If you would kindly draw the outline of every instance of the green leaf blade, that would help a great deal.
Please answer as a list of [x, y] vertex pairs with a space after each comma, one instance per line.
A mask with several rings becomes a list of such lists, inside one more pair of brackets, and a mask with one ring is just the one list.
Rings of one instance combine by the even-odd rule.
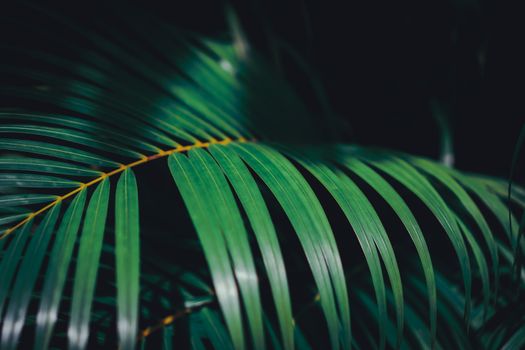
[[[2, 288], [0, 288], [0, 315], [2, 315], [6, 299], [15, 271], [21, 257], [22, 252], [28, 239], [30, 230], [32, 226], [32, 219], [18, 232], [14, 238], [12, 238], [5, 251], [0, 262], [0, 279], [2, 282]], [[3, 239], [2, 242], [8, 241], [7, 239]]]
[[252, 227], [261, 251], [268, 275], [278, 316], [283, 339], [284, 349], [290, 350], [294, 348], [293, 321], [288, 285], [284, 263], [277, 236], [267, 208], [255, 181], [238, 155], [228, 147], [218, 146], [211, 146], [210, 151], [222, 168], [235, 190], [245, 210]]
[[376, 296], [379, 318], [379, 348], [383, 349], [385, 346], [385, 333], [387, 322], [387, 309], [385, 284], [378, 252], [378, 247], [375, 241], [376, 227], [370, 224], [370, 216], [374, 215], [369, 208], [363, 209], [366, 204], [363, 200], [363, 196], [354, 184], [342, 173], [331, 170], [327, 166], [310, 162], [301, 157], [297, 159], [308, 171], [314, 175], [323, 186], [327, 189], [337, 202], [357, 236], [358, 242], [364, 254], [367, 265], [371, 274], [372, 282]]
[[29, 153], [34, 155], [37, 154], [73, 161], [93, 166], [92, 165], [113, 168], [118, 168], [120, 164], [109, 160], [99, 155], [75, 148], [43, 142], [15, 139], [0, 139], [0, 150], [7, 150], [19, 152]]
[[181, 154], [173, 154], [168, 159], [168, 164], [173, 178], [182, 196], [194, 225], [210, 269], [211, 275], [219, 303], [225, 319], [235, 349], [245, 349], [245, 343], [238, 291], [236, 285], [224, 238], [210, 218], [209, 209], [201, 197], [199, 189], [205, 187], [199, 172], [194, 167], [186, 156]]
[[251, 331], [256, 349], [263, 349], [265, 345], [262, 317], [262, 309], [258, 287], [258, 279], [246, 231], [238, 208], [232, 193], [222, 171], [207, 151], [200, 149], [195, 149], [188, 152], [189, 160], [200, 173], [206, 187], [201, 190], [202, 196], [206, 195], [209, 202], [214, 204], [210, 209], [211, 218], [215, 217], [215, 223], [223, 233], [233, 263], [234, 273], [237, 279], [246, 310]]
[[75, 198], [62, 218], [60, 226], [57, 232], [55, 241], [47, 271], [41, 297], [40, 305], [36, 320], [35, 349], [47, 349], [54, 326], [57, 320], [58, 310], [68, 270], [85, 204], [87, 190], [82, 190]]
[[13, 195], [8, 195], [0, 196], [0, 205], [4, 208], [8, 207], [12, 207], [50, 202], [55, 200], [59, 197], [54, 195], [34, 194], [17, 194]]
[[[485, 218], [476, 204], [464, 189], [453, 177], [449, 169], [448, 169], [424, 159], [414, 157], [410, 159], [412, 163], [426, 171], [450, 189], [457, 197], [468, 213], [474, 220], [480, 230], [488, 248], [492, 261], [495, 286], [495, 291], [497, 289], [499, 278], [499, 261], [496, 243], [492, 232]], [[480, 249], [479, 245], [474, 238], [470, 240], [470, 246], [474, 249]], [[485, 308], [488, 308], [488, 302], [485, 303]], [[485, 297], [490, 297], [490, 294]], [[470, 231], [462, 230], [466, 232]]]
[[5, 173], [0, 175], [0, 187], [15, 188], [73, 188], [78, 187], [82, 184], [78, 182], [52, 176], [48, 176], [33, 174]]
[[398, 181], [417, 196], [432, 212], [444, 229], [453, 246], [457, 256], [463, 277], [465, 292], [465, 319], [469, 319], [471, 306], [471, 298], [472, 276], [470, 261], [466, 245], [457, 223], [453, 214], [443, 199], [425, 177], [410, 165], [401, 159], [384, 154], [378, 154], [359, 149], [356, 154], [359, 158], [383, 171]]
[[431, 343], [434, 343], [436, 338], [437, 316], [437, 297], [435, 276], [429, 250], [422, 231], [416, 219], [409, 208], [401, 197], [387, 181], [371, 168], [359, 160], [354, 158], [350, 158], [342, 162], [345, 166], [370, 185], [374, 190], [378, 192], [381, 196], [391, 207], [402, 222], [410, 236], [415, 246], [420, 259], [427, 286], [427, 291], [429, 302], [430, 333], [431, 339]]
[[118, 330], [120, 342], [120, 348], [124, 350], [134, 349], [135, 345], [138, 323], [140, 260], [139, 223], [139, 210], [137, 185], [135, 177], [132, 170], [128, 169], [122, 173], [117, 185], [115, 209], [116, 260], [117, 288]]
[[[294, 166], [279, 153], [266, 146], [253, 144], [235, 144], [235, 149], [241, 157], [257, 174], [270, 189], [287, 215], [299, 238], [313, 274], [315, 282], [320, 294], [320, 303], [327, 321], [331, 344], [333, 348], [339, 348], [339, 333], [343, 338], [343, 346], [347, 347], [351, 344], [350, 321], [350, 315], [345, 280], [339, 255], [332, 232], [321, 206], [307, 182]], [[342, 320], [340, 320], [337, 311], [339, 307]]]
[[49, 243], [60, 211], [60, 204], [57, 204], [48, 212], [31, 239], [28, 245], [26, 253], [21, 262], [17, 277], [12, 289], [10, 301], [4, 318], [0, 346], [2, 349], [11, 350], [15, 349], [18, 343], [22, 331], [34, 286]]
[[17, 157], [0, 157], [0, 170], [30, 171], [55, 174], [60, 175], [82, 176], [91, 177], [96, 177], [101, 175], [101, 172], [93, 170], [74, 164], [64, 162], [48, 160], [49, 159], [42, 159], [26, 157]]
[[68, 340], [70, 349], [81, 350], [85, 348], [87, 344], [89, 333], [89, 326], [90, 316], [101, 252], [108, 206], [110, 185], [109, 180], [105, 179], [98, 185], [89, 202], [85, 216], [83, 228], [80, 240], [79, 252], [76, 266], [70, 319], [68, 331]]

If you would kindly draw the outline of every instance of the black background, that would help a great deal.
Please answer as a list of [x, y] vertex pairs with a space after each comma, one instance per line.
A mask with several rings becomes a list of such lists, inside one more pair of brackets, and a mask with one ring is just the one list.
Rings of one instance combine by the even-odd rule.
[[[233, 7], [238, 15], [251, 45], [271, 61], [275, 60], [276, 41], [284, 42], [306, 60], [323, 86], [332, 111], [341, 122], [335, 125], [341, 140], [396, 149], [436, 158], [439, 154], [439, 131], [432, 114], [431, 101], [436, 101], [448, 111], [447, 115], [454, 134], [456, 165], [459, 169], [504, 177], [508, 175], [512, 156], [519, 132], [525, 121], [525, 84], [523, 42], [525, 23], [522, 12], [504, 1], [447, 0], [425, 1], [366, 1], [248, 0], [233, 2]], [[40, 6], [87, 27], [96, 27], [100, 34], [111, 32], [116, 18], [137, 10], [186, 29], [217, 37], [224, 37], [228, 31], [223, 1], [202, 0], [178, 1], [165, 2], [41, 2]], [[141, 225], [148, 228], [148, 240], [144, 244], [145, 256], [176, 258], [189, 265], [203, 265], [198, 256], [181, 248], [175, 253], [165, 238], [194, 237], [189, 218], [178, 214], [184, 212], [184, 207], [164, 162], [152, 162], [150, 167], [137, 167], [138, 180], [151, 184], [146, 190], [140, 185]], [[35, 35], [35, 26], [40, 33], [50, 32], [49, 22], [25, 6], [23, 1], [0, 5], [2, 21], [0, 41], [7, 46], [23, 45], [45, 49], [48, 43]], [[277, 56], [281, 70], [314, 111], [320, 110], [311, 90], [310, 82], [287, 54], [280, 52]], [[57, 25], [52, 28], [61, 41], [76, 40], [75, 35]], [[428, 214], [417, 212], [422, 224], [429, 231], [438, 225]], [[339, 233], [343, 231], [342, 219], [332, 213], [331, 222]], [[288, 221], [278, 212], [271, 212], [278, 226], [286, 226]], [[439, 238], [430, 245], [437, 251], [447, 242]], [[337, 207], [326, 194], [321, 200], [326, 207]], [[304, 290], [301, 274], [292, 286]], [[443, 253], [441, 257], [447, 266], [450, 256]], [[289, 250], [295, 242], [285, 242]], [[522, 169], [517, 178], [525, 179]], [[351, 261], [345, 261], [345, 266], [353, 266]], [[279, 227], [281, 232], [292, 228]]]
[[[234, 6], [253, 45], [271, 57], [271, 37], [277, 37], [292, 46], [313, 66], [324, 86], [334, 112], [345, 121], [344, 139], [364, 144], [385, 146], [434, 157], [439, 155], [439, 134], [430, 106], [432, 99], [446, 107], [454, 136], [456, 164], [459, 169], [507, 177], [514, 148], [520, 129], [525, 121], [525, 93], [524, 46], [525, 22], [516, 2], [461, 0], [417, 1], [317, 1], [299, 0], [273, 1], [235, 1]], [[178, 24], [209, 34], [220, 33], [224, 28], [222, 2], [198, 0], [183, 4], [163, 3], [149, 5], [153, 11]], [[304, 82], [298, 77], [296, 86]]]
[[[268, 1], [251, 0], [232, 2], [251, 45], [270, 60], [274, 59], [276, 49], [281, 70], [306, 100], [311, 100], [309, 81], [285, 52], [277, 50], [279, 40], [294, 49], [310, 66], [323, 86], [333, 113], [342, 121], [336, 128], [345, 141], [392, 148], [436, 158], [439, 154], [439, 130], [432, 114], [431, 101], [435, 101], [446, 110], [453, 136], [456, 165], [459, 169], [501, 176], [508, 176], [513, 151], [520, 130], [525, 120], [524, 94], [525, 86], [523, 38], [525, 23], [518, 8], [505, 1], [448, 0], [444, 1], [316, 1], [306, 0]], [[38, 5], [81, 23], [109, 28], [114, 18], [136, 10], [160, 18], [178, 26], [212, 36], [224, 36], [229, 29], [225, 19], [223, 1], [196, 0], [163, 2], [46, 2]], [[4, 23], [27, 21], [33, 22], [36, 18], [21, 1], [4, 5]], [[21, 27], [11, 31], [7, 25], [1, 39], [31, 45]], [[69, 34], [65, 30], [62, 34], [66, 39]]]
[[303, 50], [322, 78], [335, 112], [346, 120], [350, 128], [346, 138], [362, 143], [396, 148], [419, 154], [437, 157], [439, 148], [438, 129], [432, 116], [430, 101], [435, 98], [440, 104], [448, 106], [448, 116], [453, 131], [457, 168], [502, 176], [507, 176], [512, 153], [519, 131], [525, 120], [524, 95], [524, 54], [522, 37], [525, 32], [525, 22], [519, 9], [504, 1], [441, 1], [361, 1], [357, 2], [335, 1], [264, 1], [265, 17], [274, 24], [275, 31]]

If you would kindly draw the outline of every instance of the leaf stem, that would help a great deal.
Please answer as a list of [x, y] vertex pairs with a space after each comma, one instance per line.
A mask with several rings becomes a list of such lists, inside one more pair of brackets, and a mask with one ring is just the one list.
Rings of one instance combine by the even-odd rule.
[[80, 186], [69, 192], [63, 195], [58, 197], [52, 202], [34, 212], [31, 213], [25, 218], [13, 226], [5, 230], [0, 236], [0, 240], [3, 239], [38, 215], [45, 212], [64, 200], [78, 193], [85, 188], [89, 187], [100, 182], [104, 179], [120, 173], [129, 168], [132, 168], [141, 164], [147, 163], [156, 159], [163, 158], [174, 153], [186, 152], [192, 149], [199, 148], [207, 148], [214, 144], [226, 145], [232, 142], [240, 142], [242, 143], [250, 141], [243, 137], [236, 139], [232, 139], [227, 137], [227, 138], [220, 140], [213, 139], [208, 142], [197, 141], [196, 143], [188, 145], [180, 145], [172, 149], [166, 150], [162, 150], [155, 154], [148, 156], [127, 164], [122, 164], [117, 168], [107, 173], [103, 173], [98, 177], [86, 183], [81, 183]]

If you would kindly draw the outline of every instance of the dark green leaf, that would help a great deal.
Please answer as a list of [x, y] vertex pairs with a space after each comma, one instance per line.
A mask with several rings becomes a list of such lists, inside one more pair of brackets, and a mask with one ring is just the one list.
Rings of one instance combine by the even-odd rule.
[[124, 350], [134, 349], [137, 331], [138, 318], [139, 298], [140, 251], [139, 244], [139, 215], [138, 196], [136, 180], [132, 170], [128, 169], [122, 173], [117, 186], [115, 204], [116, 263], [117, 289], [118, 328], [120, 343], [120, 348]]
[[86, 190], [82, 190], [71, 203], [64, 215], [59, 226], [45, 277], [45, 281], [42, 291], [42, 295], [36, 321], [35, 350], [40, 349], [47, 349], [54, 326], [57, 320], [59, 306], [70, 263], [71, 258], [77, 237], [78, 228], [79, 229], [85, 203], [86, 195]]
[[11, 292], [11, 296], [7, 310], [3, 320], [2, 335], [1, 337], [0, 348], [8, 350], [15, 349], [18, 343], [25, 321], [27, 311], [35, 283], [49, 244], [60, 209], [60, 204], [56, 204], [46, 215], [31, 238], [26, 251], [26, 257], [21, 262], [19, 270]]
[[80, 350], [84, 349], [87, 344], [89, 333], [89, 324], [93, 298], [95, 290], [95, 286], [105, 227], [109, 198], [110, 183], [106, 178], [98, 185], [89, 202], [85, 217], [81, 236], [74, 281], [70, 321], [68, 330], [69, 348]]

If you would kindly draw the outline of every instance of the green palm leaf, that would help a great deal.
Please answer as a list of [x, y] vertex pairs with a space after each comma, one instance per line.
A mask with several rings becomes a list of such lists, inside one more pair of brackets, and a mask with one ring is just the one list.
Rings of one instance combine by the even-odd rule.
[[293, 322], [290, 298], [284, 263], [277, 236], [270, 215], [255, 181], [238, 155], [232, 150], [226, 147], [212, 146], [210, 151], [225, 173], [239, 197], [253, 230], [259, 245], [267, 271], [279, 320], [283, 341], [283, 348], [288, 349], [294, 349], [293, 328]]
[[232, 340], [236, 348], [243, 348], [245, 343], [243, 332], [238, 294], [225, 240], [214, 221], [213, 210], [205, 202], [200, 200], [198, 189], [205, 187], [200, 174], [187, 157], [180, 155], [175, 155], [169, 158], [169, 166], [175, 181], [187, 206], [201, 243], [210, 268], [218, 299], [221, 305], [228, 328], [232, 336]]
[[75, 271], [75, 279], [73, 290], [70, 325], [68, 330], [69, 344], [70, 348], [75, 349], [84, 349], [87, 344], [89, 333], [88, 325], [90, 318], [91, 306], [95, 289], [98, 266], [101, 250], [109, 199], [109, 181], [103, 180], [97, 187], [90, 200], [86, 212], [79, 247], [78, 259]]
[[[404, 161], [399, 159], [393, 159], [392, 157], [379, 155], [380, 159], [371, 158], [375, 160], [372, 164], [392, 177], [401, 183], [416, 195], [434, 214], [445, 230], [453, 245], [459, 260], [460, 267], [464, 278], [465, 296], [466, 294], [465, 307], [465, 318], [468, 319], [470, 313], [471, 303], [471, 271], [468, 253], [462, 236], [452, 213], [447, 205], [428, 181], [410, 165]], [[365, 155], [362, 159], [366, 161], [368, 157]]]
[[[314, 131], [298, 141], [312, 144], [310, 138], [325, 139], [316, 133], [314, 116], [292, 88], [253, 52], [249, 58], [236, 57], [234, 44], [200, 38], [160, 23], [135, 32], [137, 41], [119, 32], [105, 37], [61, 16], [54, 18], [82, 40], [63, 43], [58, 35], [47, 39], [77, 53], [78, 57], [17, 47], [7, 51], [15, 57], [0, 69], [13, 78], [0, 86], [0, 96], [30, 101], [25, 109], [16, 104], [0, 111], [0, 308], [2, 350], [32, 345], [36, 350], [68, 345], [72, 349], [113, 346], [124, 349], [145, 348], [173, 348], [187, 320], [188, 345], [196, 349], [293, 348], [309, 349], [328, 344], [333, 348], [466, 348], [484, 344], [510, 348], [523, 343], [522, 318], [512, 318], [506, 327], [494, 327], [502, 307], [516, 307], [511, 292], [497, 286], [513, 278], [512, 268], [523, 274], [516, 257], [525, 250], [517, 218], [525, 206], [525, 189], [513, 185], [510, 216], [505, 181], [448, 169], [428, 159], [351, 145], [320, 145], [305, 147], [291, 143], [299, 126]], [[168, 222], [173, 226], [155, 247], [155, 228], [140, 227], [145, 206], [161, 206], [139, 195], [142, 171], [165, 161], [178, 193], [165, 189], [170, 198]], [[443, 230], [456, 255], [460, 273], [449, 272], [430, 244]], [[427, 208], [442, 228], [425, 228], [418, 203]], [[195, 232], [184, 227], [185, 213], [177, 204], [179, 193]], [[34, 69], [16, 61], [17, 54], [40, 64]], [[392, 224], [381, 204], [387, 204], [402, 229]], [[142, 21], [140, 16], [123, 20], [127, 29]], [[170, 260], [150, 252], [174, 249]], [[188, 251], [195, 255], [195, 267], [183, 263]], [[22, 337], [24, 326], [32, 329], [36, 337]], [[493, 228], [489, 216], [494, 216], [501, 227]], [[284, 129], [285, 140], [271, 131]], [[401, 244], [403, 236], [410, 240], [410, 247]], [[110, 183], [118, 178], [114, 195]]]
[[56, 205], [48, 212], [31, 239], [26, 250], [26, 257], [30, 255], [31, 259], [26, 258], [22, 260], [16, 279], [11, 290], [11, 294], [10, 301], [5, 314], [2, 330], [2, 336], [0, 344], [3, 349], [12, 349], [16, 348], [23, 327], [23, 323], [31, 298], [31, 294], [35, 284], [41, 264], [52, 235], [54, 227], [60, 211], [60, 205]]
[[346, 289], [339, 256], [332, 233], [323, 211], [310, 188], [300, 173], [280, 154], [268, 148], [256, 145], [238, 145], [236, 148], [245, 162], [258, 174], [270, 189], [287, 214], [298, 235], [310, 265], [320, 293], [321, 303], [330, 331], [330, 340], [333, 347], [338, 347], [339, 320], [334, 299], [338, 299], [342, 320], [344, 343], [347, 347], [350, 343], [350, 323]]
[[124, 171], [119, 180], [117, 187], [115, 210], [116, 256], [117, 290], [118, 308], [119, 315], [118, 325], [120, 342], [123, 349], [134, 349], [137, 331], [139, 290], [139, 261], [140, 257], [139, 246], [139, 218], [138, 197], [136, 179], [131, 169]]
[[355, 159], [351, 159], [344, 163], [344, 165], [366, 182], [378, 192], [392, 208], [403, 223], [413, 242], [420, 258], [425, 277], [429, 302], [430, 330], [431, 339], [434, 339], [436, 335], [436, 322], [437, 314], [436, 305], [437, 301], [436, 292], [436, 287], [434, 275], [434, 269], [432, 264], [429, 250], [421, 229], [414, 216], [405, 202], [392, 186], [371, 168], [361, 161]]
[[63, 217], [60, 226], [57, 231], [56, 237], [46, 275], [45, 283], [42, 289], [42, 296], [36, 322], [37, 326], [35, 341], [35, 349], [46, 349], [51, 338], [52, 332], [57, 319], [59, 305], [67, 275], [68, 270], [82, 216], [85, 203], [86, 191], [82, 191], [71, 203]]
[[3, 287], [0, 290], [0, 314], [3, 314], [4, 307], [16, 269], [19, 263], [20, 258], [28, 237], [32, 222], [28, 222], [17, 236], [8, 246], [8, 250], [4, 252], [2, 260], [0, 264], [0, 275]]

